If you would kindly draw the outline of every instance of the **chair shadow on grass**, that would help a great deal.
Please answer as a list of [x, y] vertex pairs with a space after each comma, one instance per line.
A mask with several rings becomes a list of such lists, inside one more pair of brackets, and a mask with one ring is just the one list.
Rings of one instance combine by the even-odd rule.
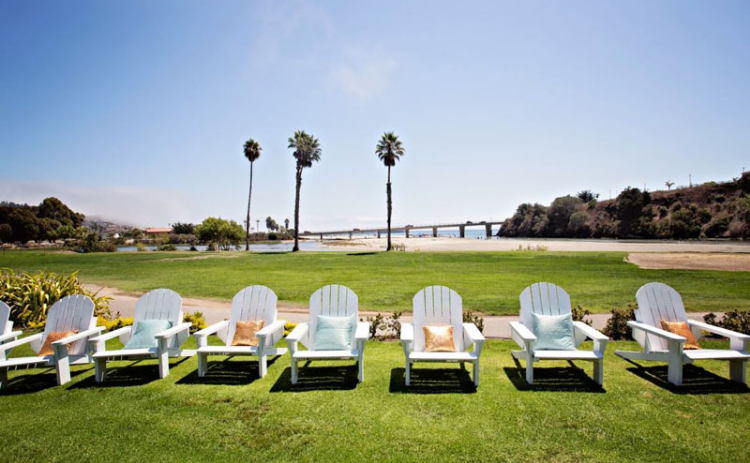
[[[69, 387], [69, 389], [80, 389], [142, 386], [153, 382], [159, 379], [158, 362], [153, 359], [130, 360], [116, 362], [127, 362], [127, 364], [120, 366], [116, 366], [108, 365], [104, 382], [100, 383], [96, 382], [95, 375], [92, 375], [85, 379]], [[187, 357], [182, 357], [182, 358], [170, 360], [170, 370], [190, 359]]]
[[505, 374], [518, 391], [524, 391], [571, 392], [588, 393], [606, 393], [605, 389], [594, 381], [588, 373], [570, 361], [568, 367], [540, 367], [534, 368], [534, 383], [530, 385], [526, 380], [526, 370], [515, 358], [516, 367], [508, 367], [504, 368]]
[[291, 368], [289, 367], [284, 370], [269, 392], [298, 392], [346, 390], [354, 390], [358, 384], [358, 368], [356, 364], [352, 365], [330, 366], [317, 366], [313, 365], [303, 367], [298, 370], [298, 379], [297, 384], [291, 384]]
[[[178, 384], [195, 385], [193, 384], [239, 386], [248, 385], [260, 379], [259, 374], [259, 363], [257, 358], [239, 356], [238, 359], [233, 361], [231, 357], [227, 357], [222, 361], [216, 360], [211, 361], [209, 356], [208, 369], [205, 376], [199, 378], [197, 368], [176, 382]], [[267, 362], [269, 369], [276, 361], [277, 357], [270, 357]]]
[[395, 368], [391, 370], [391, 375], [389, 389], [389, 393], [434, 394], [462, 394], [475, 393], [477, 389], [472, 380], [468, 371], [462, 368], [416, 368], [412, 367], [411, 371], [410, 386], [406, 386], [405, 381], [405, 368]]
[[629, 359], [624, 359], [633, 366], [626, 369], [639, 377], [675, 394], [699, 395], [708, 394], [745, 394], [750, 393], [750, 389], [747, 385], [738, 383], [717, 375], [696, 365], [689, 364], [683, 365], [683, 381], [681, 386], [676, 386], [668, 382], [668, 365], [644, 366]]
[[[47, 367], [38, 372], [31, 372], [31, 370], [21, 369], [15, 370], [21, 372], [11, 379], [8, 384], [7, 388], [0, 392], [0, 396], [6, 395], [7, 396], [34, 393], [58, 386], [56, 371], [54, 367]], [[93, 366], [85, 369], [71, 369], [71, 379], [75, 380], [76, 377], [87, 373], [93, 370]]]

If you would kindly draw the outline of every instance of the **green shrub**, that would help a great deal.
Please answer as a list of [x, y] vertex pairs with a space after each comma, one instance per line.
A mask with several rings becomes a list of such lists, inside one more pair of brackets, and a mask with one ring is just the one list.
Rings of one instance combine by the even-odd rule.
[[287, 322], [284, 326], [284, 336], [288, 336], [296, 327], [298, 325], [295, 323]]
[[609, 337], [612, 340], [632, 340], [632, 332], [631, 328], [627, 326], [627, 322], [635, 319], [634, 313], [635, 307], [629, 305], [627, 309], [615, 309], [611, 310], [611, 315], [602, 333]]
[[571, 313], [573, 321], [579, 321], [583, 322], [591, 327], [592, 323], [591, 320], [586, 320], [585, 317], [591, 315], [590, 311], [582, 308], [583, 307], [579, 305], [572, 308]]
[[727, 311], [720, 321], [714, 313], [705, 314], [704, 321], [709, 324], [715, 325], [725, 329], [746, 334], [750, 334], [750, 312], [744, 311]]
[[177, 247], [173, 244], [169, 243], [165, 244], [160, 244], [157, 248], [158, 251], [177, 251]]
[[402, 312], [394, 312], [387, 318], [380, 313], [378, 313], [374, 316], [368, 316], [363, 320], [370, 323], [370, 338], [371, 338], [383, 341], [388, 340], [399, 339], [401, 334], [401, 326], [400, 317], [402, 316]]
[[148, 250], [144, 243], [140, 242], [139, 241], [136, 245], [136, 248], [138, 252], [144, 252]]
[[109, 304], [111, 297], [98, 295], [85, 289], [77, 278], [77, 272], [67, 275], [42, 271], [35, 273], [26, 273], [18, 274], [10, 269], [2, 269], [0, 273], [0, 299], [7, 303], [11, 309], [11, 319], [20, 326], [27, 328], [35, 328], [43, 326], [46, 322], [47, 310], [58, 300], [69, 295], [82, 294], [90, 297], [95, 302], [95, 315], [108, 317], [110, 315]]
[[112, 320], [101, 315], [97, 317], [97, 326], [104, 326], [107, 331], [113, 331], [121, 328], [127, 326], [132, 326], [134, 322], [134, 317], [122, 318], [119, 313]]
[[183, 321], [192, 323], [190, 330], [191, 334], [206, 328], [208, 326], [202, 312], [198, 311], [191, 314], [187, 313], [184, 314]]
[[474, 313], [473, 311], [469, 310], [463, 312], [463, 323], [471, 323], [475, 324], [479, 331], [483, 333], [484, 327], [484, 322], [483, 317]]

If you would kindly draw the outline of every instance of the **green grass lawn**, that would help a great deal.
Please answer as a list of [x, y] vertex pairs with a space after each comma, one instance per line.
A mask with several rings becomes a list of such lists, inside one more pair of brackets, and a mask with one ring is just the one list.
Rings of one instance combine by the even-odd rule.
[[[635, 343], [612, 342], [606, 358], [604, 390], [590, 380], [591, 364], [580, 363], [581, 371], [561, 362], [545, 362], [537, 371], [537, 384], [530, 390], [509, 354], [514, 345], [508, 341], [488, 341], [482, 356], [481, 385], [475, 391], [468, 374], [455, 365], [420, 366], [415, 371], [411, 390], [403, 384], [404, 359], [400, 344], [371, 341], [366, 347], [365, 382], [357, 385], [354, 364], [315, 364], [302, 372], [299, 384], [291, 387], [288, 354], [273, 362], [265, 379], [256, 379], [257, 361], [218, 358], [210, 364], [210, 375], [200, 380], [196, 375], [197, 359], [173, 360], [170, 376], [158, 381], [156, 360], [113, 363], [104, 386], [94, 384], [93, 367], [74, 367], [73, 382], [57, 388], [53, 370], [24, 370], [10, 373], [11, 385], [0, 397], [0, 462], [137, 462], [148, 461], [175, 462], [470, 462], [750, 462], [750, 397], [748, 388], [728, 382], [728, 364], [708, 361], [686, 369], [684, 388], [678, 390], [665, 386], [666, 367], [662, 364], [646, 364], [640, 369], [614, 355], [614, 349], [636, 349]], [[14, 355], [31, 355], [29, 348], [18, 349]]]
[[526, 286], [539, 281], [549, 281], [564, 287], [571, 295], [573, 303], [595, 312], [603, 312], [635, 302], [635, 293], [641, 285], [655, 280], [674, 286], [683, 296], [688, 311], [750, 310], [750, 272], [734, 272], [687, 270], [645, 270], [624, 261], [627, 253], [491, 252], [463, 253], [347, 253], [343, 252], [276, 254], [236, 253], [144, 253], [68, 254], [48, 252], [22, 251], [18, 252], [0, 252], [0, 267], [29, 271], [45, 269], [60, 272], [79, 271], [83, 281], [111, 286], [128, 291], [145, 291], [162, 287], [173, 289], [184, 296], [230, 300], [237, 291], [250, 284], [265, 284], [276, 292], [282, 303], [306, 304], [312, 292], [324, 285], [334, 283], [347, 285], [358, 294], [361, 310], [410, 310], [412, 296], [424, 286], [439, 284], [453, 288], [462, 296], [465, 308], [491, 314], [518, 314], [518, 295]]

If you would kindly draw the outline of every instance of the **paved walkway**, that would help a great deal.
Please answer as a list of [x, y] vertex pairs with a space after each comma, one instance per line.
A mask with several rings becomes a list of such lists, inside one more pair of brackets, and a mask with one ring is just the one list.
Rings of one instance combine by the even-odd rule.
[[[187, 298], [183, 298], [183, 312], [188, 313], [199, 311], [203, 312], [206, 321], [210, 324], [229, 318], [231, 310], [231, 303]], [[489, 338], [509, 339], [511, 336], [509, 323], [520, 318], [516, 316], [484, 316], [484, 335]], [[118, 312], [124, 317], [132, 317], [133, 315], [138, 296], [126, 295], [111, 289], [107, 288], [100, 291], [100, 295], [107, 294], [114, 298], [110, 303], [111, 312], [114, 316]], [[305, 322], [309, 316], [306, 308], [292, 307], [279, 305], [279, 318], [293, 323]], [[593, 327], [599, 330], [604, 329], [610, 314], [592, 314], [586, 318], [591, 320]], [[702, 321], [704, 313], [688, 313], [689, 318]], [[360, 317], [372, 316], [378, 312], [360, 312]], [[411, 321], [411, 316], [403, 316], [402, 321]], [[87, 285], [89, 289], [96, 290], [101, 288]]]

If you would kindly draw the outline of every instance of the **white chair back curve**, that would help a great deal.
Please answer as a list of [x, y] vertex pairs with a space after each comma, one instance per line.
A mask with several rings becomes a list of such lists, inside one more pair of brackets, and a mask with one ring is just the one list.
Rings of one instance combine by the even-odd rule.
[[463, 316], [462, 299], [456, 292], [449, 288], [435, 285], [427, 287], [421, 290], [413, 297], [414, 352], [424, 352], [425, 342], [423, 326], [442, 326], [449, 325], [453, 326], [454, 343], [457, 352], [463, 352], [466, 348], [463, 332]]
[[[342, 285], [329, 285], [321, 288], [314, 292], [310, 299], [310, 312], [309, 327], [307, 339], [307, 343], [303, 340], [303, 344], [309, 349], [314, 343], [314, 339], [317, 323], [317, 319], [318, 315], [347, 317], [353, 315], [358, 322], [358, 296], [349, 288]], [[354, 347], [355, 344], [354, 336], [356, 330], [352, 330], [352, 337], [351, 342]]]
[[237, 321], [249, 321], [264, 320], [264, 326], [267, 326], [276, 321], [277, 315], [277, 296], [273, 291], [265, 286], [259, 285], [253, 285], [240, 290], [233, 298], [229, 324], [225, 330], [220, 330], [217, 334], [228, 347], [233, 340]]
[[[133, 327], [131, 333], [135, 333], [138, 323], [143, 320], [166, 320], [171, 322], [173, 327], [183, 322], [182, 299], [180, 295], [169, 289], [156, 289], [145, 294], [138, 299], [135, 310]], [[176, 335], [170, 344], [169, 348], [177, 348], [185, 340], [179, 340]], [[127, 342], [127, 339], [122, 341]]]
[[570, 297], [566, 291], [560, 287], [554, 284], [545, 282], [539, 282], [528, 287], [520, 294], [520, 302], [521, 308], [520, 315], [522, 323], [530, 329], [533, 329], [532, 312], [541, 315], [560, 315], [571, 313], [571, 308]]
[[9, 334], [12, 330], [13, 322], [10, 321], [10, 308], [7, 304], [0, 300], [0, 335]]
[[[82, 295], [71, 295], [63, 298], [54, 303], [47, 311], [47, 320], [40, 347], [44, 344], [49, 334], [53, 332], [58, 332], [75, 331], [82, 332], [95, 328], [96, 324], [95, 309], [95, 304], [88, 296]], [[68, 351], [68, 355], [75, 356], [85, 355], [87, 352], [87, 339], [84, 338], [73, 343]]]
[[[636, 320], [645, 324], [661, 329], [661, 321], [678, 322], [687, 322], [688, 318], [680, 294], [671, 287], [662, 283], [653, 282], [642, 286], [635, 295], [638, 307], [635, 311]], [[668, 340], [652, 335], [648, 335], [637, 329], [634, 333], [635, 340], [647, 351], [668, 351]]]

